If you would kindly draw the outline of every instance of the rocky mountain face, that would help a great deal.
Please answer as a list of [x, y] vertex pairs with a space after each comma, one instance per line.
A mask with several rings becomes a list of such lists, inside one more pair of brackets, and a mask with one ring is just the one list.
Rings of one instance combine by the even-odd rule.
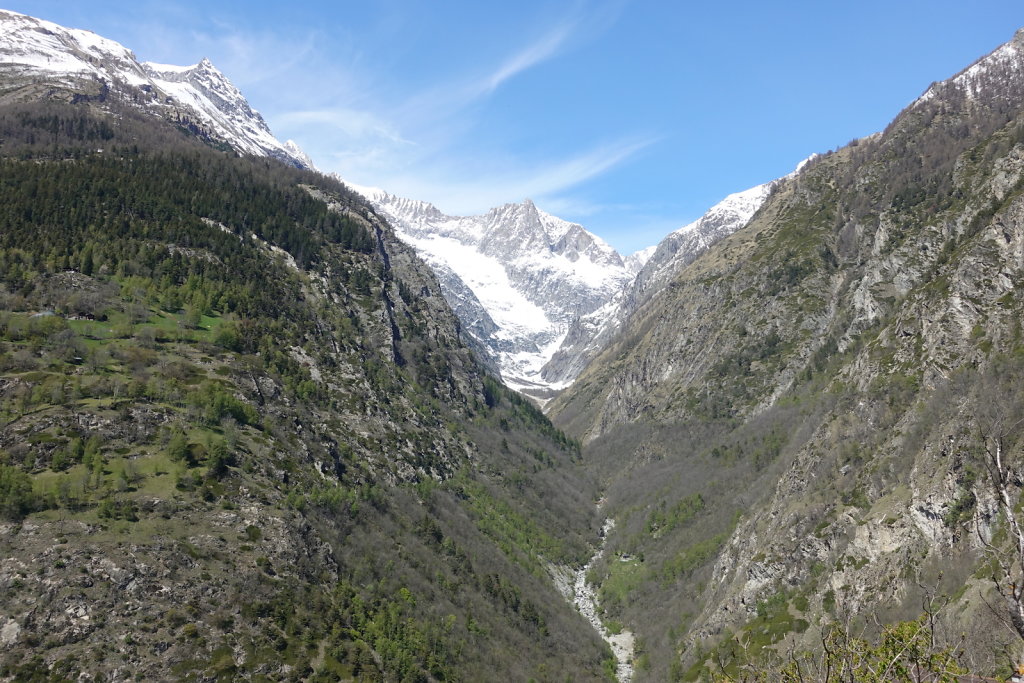
[[251, 108], [241, 92], [207, 59], [186, 67], [139, 62], [131, 51], [118, 43], [85, 30], [65, 28], [56, 24], [6, 10], [0, 10], [0, 77], [3, 83], [0, 102], [36, 101], [40, 97], [78, 101], [84, 99], [99, 105], [113, 100], [157, 115], [245, 154], [273, 157], [302, 168], [313, 168], [311, 161], [291, 142], [283, 144], [274, 137], [261, 115]]
[[1024, 278], [1024, 37], [1019, 32], [1011, 42], [948, 81], [933, 85], [882, 133], [813, 160], [772, 189], [749, 224], [706, 250], [643, 300], [613, 339], [550, 409], [556, 423], [586, 442], [584, 456], [606, 484], [606, 514], [616, 519], [603, 565], [596, 569], [602, 606], [644, 643], [638, 678], [692, 680], [722, 669], [737, 676], [747, 662], [798, 655], [819, 650], [833, 623], [870, 636], [884, 623], [930, 613], [936, 642], [963, 647], [969, 671], [992, 671], [1010, 637], [1004, 597], [992, 581], [998, 557], [1010, 558], [989, 472], [988, 453], [1020, 449], [1022, 308], [1020, 288]]
[[636, 273], [628, 283], [600, 308], [589, 314], [575, 319], [560, 346], [541, 370], [543, 380], [557, 386], [568, 386], [605, 346], [629, 324], [630, 317], [648, 298], [668, 285], [678, 271], [693, 261], [713, 245], [747, 224], [779, 181], [774, 181], [726, 197], [699, 219], [671, 233], [657, 245], [642, 252], [633, 264]]
[[[530, 404], [486, 375], [459, 338], [459, 327], [431, 271], [361, 200], [320, 175], [205, 148], [171, 127], [152, 149], [153, 124], [124, 110], [117, 131], [78, 104], [1, 110], [4, 224], [0, 248], [0, 676], [14, 680], [136, 676], [170, 678], [481, 679], [492, 666], [526, 677], [561, 671], [600, 680], [606, 646], [549, 581], [546, 566], [584, 563], [601, 525], [591, 504], [596, 494], [578, 462], [578, 449]], [[73, 139], [36, 150], [29, 141], [55, 120]], [[104, 154], [74, 143], [78, 134], [105, 138]], [[69, 219], [65, 201], [79, 207]]]
[[594, 314], [626, 285], [632, 275], [617, 252], [581, 226], [544, 213], [529, 200], [492, 209], [484, 215], [463, 217], [447, 216], [429, 203], [396, 197], [383, 191], [361, 188], [377, 210], [394, 225], [399, 235], [435, 268], [444, 291], [470, 338], [491, 359], [506, 383], [529, 394], [563, 386], [573, 378], [568, 373], [558, 382], [548, 380], [542, 369], [564, 340], [568, 329], [582, 317]]

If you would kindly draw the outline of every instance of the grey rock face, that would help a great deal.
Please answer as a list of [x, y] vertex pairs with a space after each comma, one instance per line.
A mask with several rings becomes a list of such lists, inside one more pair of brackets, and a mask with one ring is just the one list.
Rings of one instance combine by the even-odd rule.
[[[920, 616], [922, 589], [958, 596], [940, 618], [944, 627], [967, 633], [969, 651], [984, 647], [1003, 628], [986, 604], [1003, 605], [983, 565], [992, 559], [981, 547], [998, 536], [1000, 523], [991, 486], [984, 475], [985, 430], [1021, 415], [1020, 284], [1024, 266], [1024, 100], [1022, 35], [948, 81], [933, 86], [880, 133], [822, 157], [778, 185], [747, 225], [660, 277], [658, 265], [674, 261], [672, 242], [653, 256], [634, 286], [635, 306], [620, 331], [548, 410], [558, 425], [588, 443], [587, 455], [608, 477], [609, 514], [637, 510], [655, 520], [663, 490], [667, 507], [695, 490], [704, 496], [703, 520], [677, 533], [653, 535], [638, 521], [617, 543], [646, 555], [652, 575], [670, 573], [686, 561], [679, 580], [660, 590], [654, 580], [636, 590], [638, 606], [624, 605], [621, 620], [647, 638], [642, 626], [686, 611], [694, 615], [668, 655], [689, 666], [718, 644], [742, 639], [762, 628], [766, 600], [791, 601], [785, 609], [809, 623], [788, 631], [777, 651], [816, 647], [821, 633], [814, 625], [850, 618], [893, 622]], [[710, 537], [720, 541], [701, 566], [695, 554]]]
[[639, 267], [634, 278], [619, 292], [592, 313], [577, 317], [572, 323], [561, 346], [541, 371], [542, 378], [553, 384], [565, 384], [575, 379], [595, 356], [617, 335], [624, 331], [630, 318], [646, 300], [666, 286], [678, 271], [691, 263], [713, 245], [747, 224], [778, 182], [774, 181], [727, 197], [696, 221], [672, 233], [662, 240]]

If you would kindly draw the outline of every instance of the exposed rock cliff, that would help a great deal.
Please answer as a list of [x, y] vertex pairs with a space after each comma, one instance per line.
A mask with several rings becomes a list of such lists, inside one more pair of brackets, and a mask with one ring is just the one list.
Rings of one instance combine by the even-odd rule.
[[[612, 342], [551, 407], [557, 422], [588, 442], [587, 457], [608, 482], [609, 510], [620, 522], [608, 544], [633, 558], [630, 585], [614, 609], [662, 659], [650, 676], [698, 674], [705, 659], [736, 663], [795, 643], [814, 647], [827, 621], [847, 618], [870, 627], [870, 615], [888, 619], [916, 617], [926, 595], [953, 595], [957, 603], [943, 614], [951, 629], [967, 624], [972, 651], [983, 652], [1000, 627], [983, 600], [994, 601], [978, 538], [991, 539], [996, 516], [982, 456], [985, 436], [1020, 415], [1021, 284], [1024, 273], [1024, 86], [1020, 36], [953, 79], [932, 87], [880, 134], [819, 158], [774, 188], [752, 221], [689, 264], [639, 306]], [[620, 586], [624, 569], [610, 560], [602, 572], [607, 586]], [[663, 632], [680, 612], [688, 615], [672, 639]]]

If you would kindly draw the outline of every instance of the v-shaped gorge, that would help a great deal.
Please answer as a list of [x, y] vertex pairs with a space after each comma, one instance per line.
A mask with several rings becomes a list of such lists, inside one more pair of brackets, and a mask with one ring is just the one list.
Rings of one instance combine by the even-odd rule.
[[[120, 677], [245, 680], [608, 680], [690, 680], [822, 671], [825, 643], [870, 664], [893, 641], [949, 670], [996, 673], [1006, 665], [1014, 581], [1011, 525], [997, 495], [1019, 498], [1022, 277], [1024, 273], [1024, 95], [1020, 36], [948, 81], [933, 85], [883, 132], [807, 161], [791, 176], [731, 196], [651, 250], [624, 259], [586, 231], [523, 201], [473, 217], [450, 217], [427, 204], [368, 190], [369, 203], [271, 135], [265, 123], [208, 61], [189, 68], [140, 64], [126, 48], [96, 36], [4, 11], [0, 42], [0, 515], [0, 674], [15, 680]], [[633, 644], [619, 663], [587, 617], [592, 610], [606, 638]], [[1001, 489], [989, 478], [992, 452], [1006, 457]], [[497, 373], [546, 407], [502, 385]]]

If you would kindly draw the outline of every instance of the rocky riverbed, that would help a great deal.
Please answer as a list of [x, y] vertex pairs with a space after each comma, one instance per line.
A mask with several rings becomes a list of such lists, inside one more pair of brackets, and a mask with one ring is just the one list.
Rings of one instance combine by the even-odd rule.
[[620, 683], [630, 682], [634, 673], [632, 661], [634, 646], [634, 636], [630, 631], [622, 630], [616, 634], [611, 633], [601, 621], [596, 588], [587, 581], [586, 577], [589, 570], [605, 551], [607, 535], [615, 524], [614, 519], [606, 519], [602, 531], [602, 542], [588, 563], [579, 569], [562, 566], [553, 568], [552, 573], [557, 587], [567, 600], [574, 604], [585, 619], [589, 621], [611, 648], [616, 660], [616, 674]]

